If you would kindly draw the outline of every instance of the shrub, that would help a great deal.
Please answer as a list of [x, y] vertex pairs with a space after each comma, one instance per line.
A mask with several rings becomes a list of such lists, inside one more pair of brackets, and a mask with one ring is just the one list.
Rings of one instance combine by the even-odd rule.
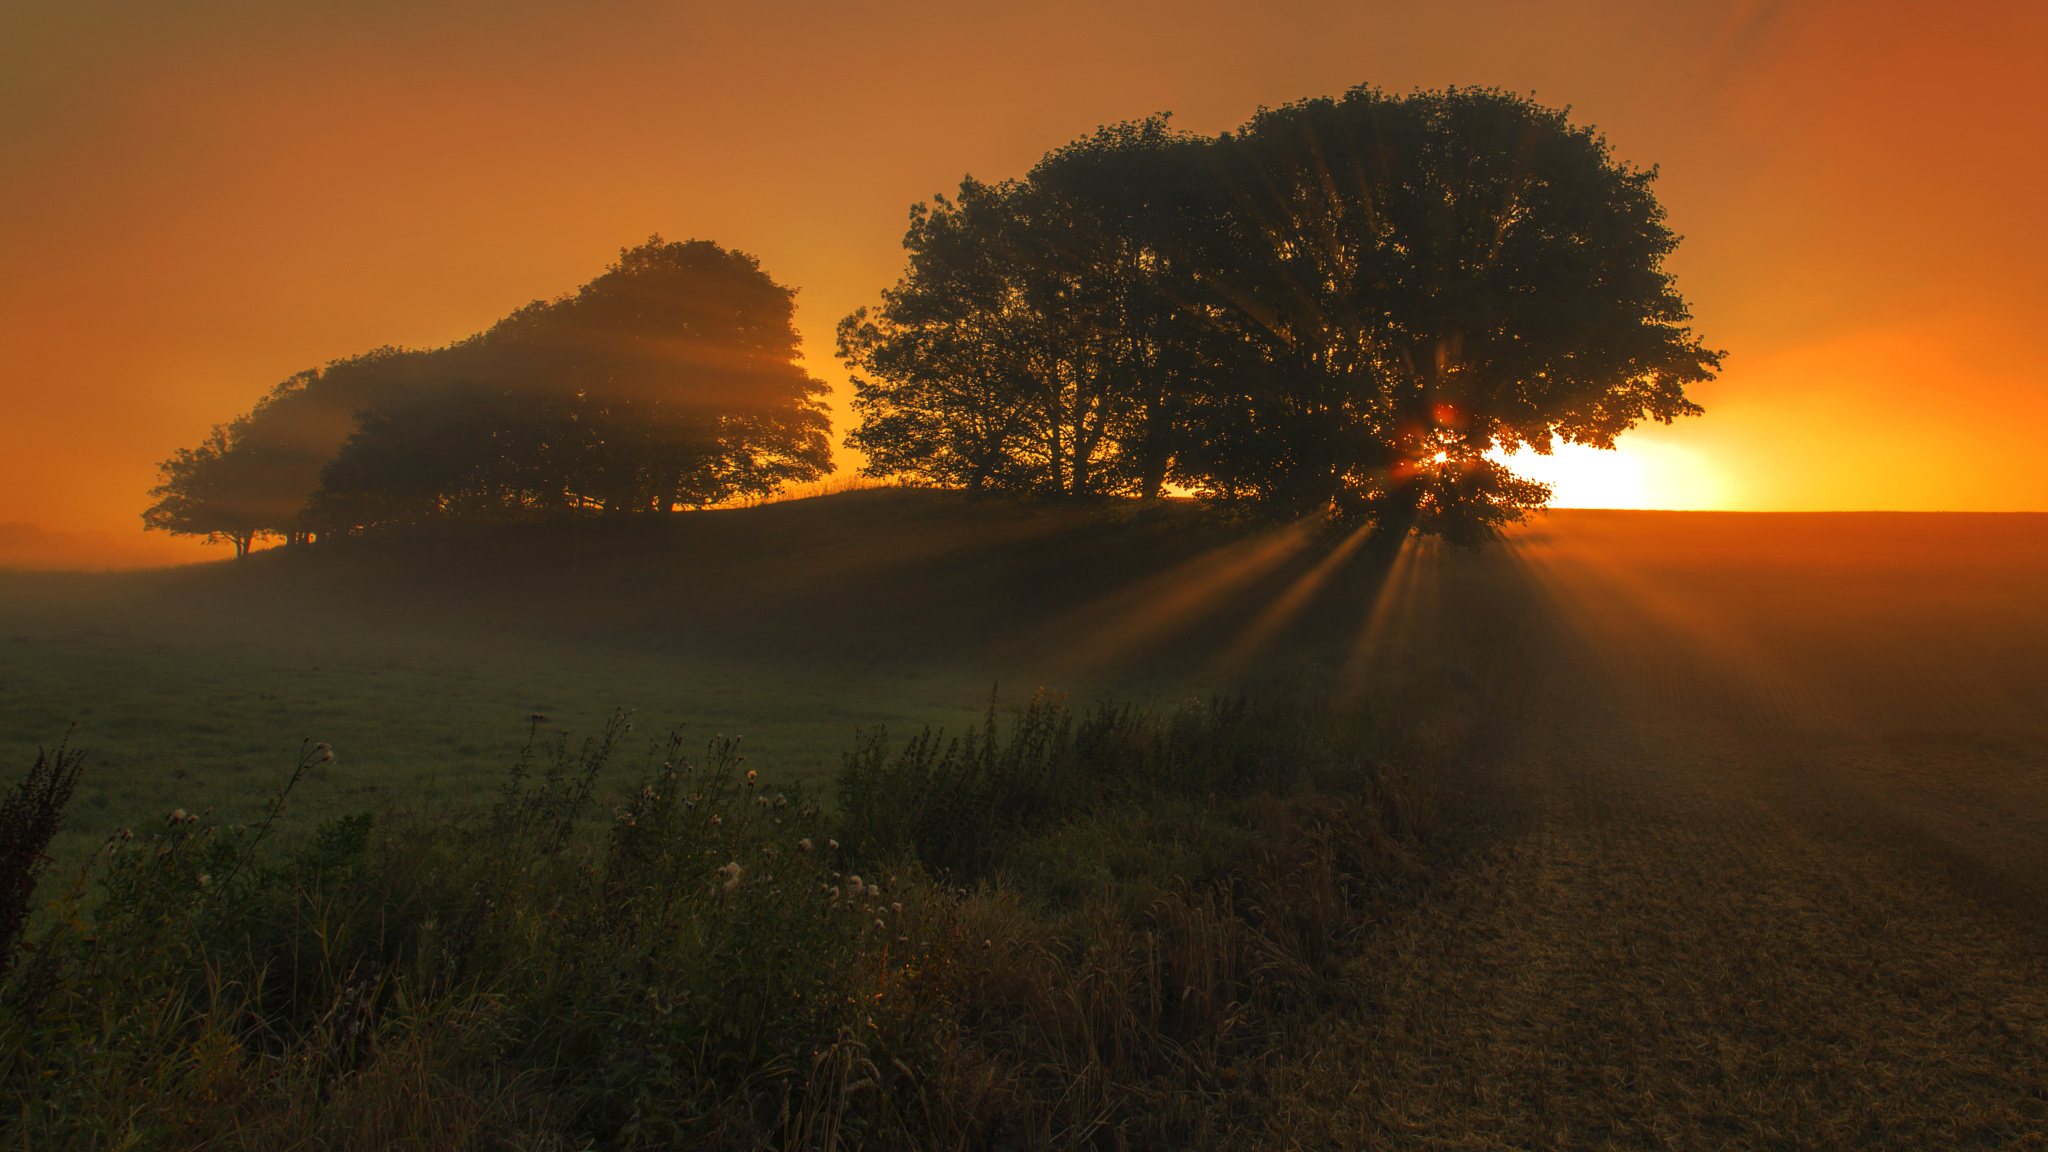
[[84, 755], [60, 745], [53, 757], [40, 748], [30, 772], [0, 800], [0, 975], [12, 966], [18, 939], [30, 912], [36, 888], [51, 861], [46, 848], [61, 826], [63, 810], [74, 792]]
[[634, 787], [602, 804], [598, 787], [633, 732], [625, 713], [584, 744], [533, 735], [495, 804], [471, 812], [350, 814], [284, 844], [270, 834], [292, 788], [327, 749], [310, 746], [258, 826], [217, 826], [177, 811], [152, 835], [117, 834], [39, 930], [31, 960], [0, 980], [0, 1083], [13, 1104], [0, 1138], [21, 1148], [335, 1146], [688, 1148], [1175, 1145], [1211, 1142], [1251, 1112], [1228, 1091], [1235, 1068], [1273, 1047], [1290, 1019], [1340, 996], [1337, 962], [1412, 861], [1413, 823], [1400, 782], [1314, 701], [1226, 701], [1155, 714], [1107, 705], [1076, 720], [1058, 697], [1039, 696], [1003, 737], [993, 716], [957, 742], [926, 733], [893, 752], [877, 731], [848, 756], [838, 783], [846, 810], [828, 815], [798, 785], [772, 786], [747, 769], [737, 740], [716, 739], [692, 762], [677, 738], [651, 743]]

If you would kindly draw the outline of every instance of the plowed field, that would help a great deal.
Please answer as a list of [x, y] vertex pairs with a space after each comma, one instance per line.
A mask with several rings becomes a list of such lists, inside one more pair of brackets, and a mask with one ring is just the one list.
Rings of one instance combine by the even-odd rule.
[[1447, 823], [1469, 829], [1442, 877], [1355, 961], [1361, 1005], [1320, 1025], [1306, 1063], [1272, 1070], [1280, 1144], [1299, 1147], [2048, 1147], [2048, 575], [2048, 516], [1755, 515], [1559, 512], [1484, 554], [1418, 549], [1396, 597], [1406, 627], [1369, 656], [1384, 667], [1457, 634], [1492, 692], [1492, 706], [1447, 781]]

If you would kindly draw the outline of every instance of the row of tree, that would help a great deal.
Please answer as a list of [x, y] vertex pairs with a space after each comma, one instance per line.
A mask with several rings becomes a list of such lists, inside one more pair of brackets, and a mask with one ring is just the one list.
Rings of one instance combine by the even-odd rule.
[[823, 385], [799, 366], [792, 291], [775, 283], [752, 257], [702, 241], [666, 243], [656, 236], [572, 295], [523, 307], [485, 332], [439, 350], [385, 348], [292, 376], [241, 417], [163, 463], [146, 526], [233, 542], [239, 555], [266, 535], [290, 540], [452, 520], [497, 521], [679, 509], [772, 493], [787, 482], [815, 480], [832, 470]]
[[[1548, 489], [1497, 464], [1499, 452], [1568, 442], [1606, 447], [1635, 423], [1699, 413], [1685, 387], [1714, 377], [1721, 355], [1702, 346], [1662, 261], [1676, 246], [1646, 172], [1615, 162], [1603, 137], [1524, 97], [1487, 89], [1389, 95], [1362, 88], [1261, 112], [1239, 130], [1211, 138], [1173, 131], [1164, 115], [1105, 129], [1049, 154], [1021, 180], [963, 185], [911, 210], [906, 277], [838, 326], [838, 352], [855, 373], [849, 445], [867, 454], [866, 473], [989, 494], [1156, 497], [1170, 487], [1274, 517], [1317, 515], [1476, 540], [1548, 499]], [[443, 521], [668, 511], [769, 492], [831, 471], [823, 385], [799, 366], [792, 297], [747, 256], [706, 242], [666, 243], [655, 237], [569, 297], [531, 304], [473, 339], [430, 351], [380, 350], [292, 377], [242, 417], [164, 463], [148, 526], [249, 542]]]
[[1688, 311], [1661, 262], [1677, 243], [1650, 188], [1655, 173], [1617, 165], [1602, 137], [1523, 97], [1482, 89], [1394, 96], [1366, 88], [1262, 112], [1236, 132], [1210, 138], [1172, 131], [1164, 116], [1106, 129], [1050, 154], [1022, 180], [976, 183], [912, 209], [907, 277], [838, 327], [840, 353], [857, 371], [852, 444], [868, 453], [868, 471], [980, 491], [1157, 496], [1166, 485], [1284, 517], [1318, 513], [1475, 539], [1548, 499], [1547, 487], [1514, 476], [1490, 456], [1524, 446], [1546, 453], [1559, 440], [1608, 448], [1631, 425], [1699, 413], [1685, 386], [1712, 378], [1720, 359], [1687, 329]]

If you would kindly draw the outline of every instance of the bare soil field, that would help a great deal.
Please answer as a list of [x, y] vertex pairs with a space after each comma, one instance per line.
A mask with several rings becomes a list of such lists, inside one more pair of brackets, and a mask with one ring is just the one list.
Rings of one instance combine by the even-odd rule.
[[1786, 515], [1563, 511], [1480, 554], [1416, 548], [1388, 586], [1395, 631], [1361, 657], [1378, 668], [1411, 658], [1417, 638], [1464, 637], [1496, 704], [1447, 779], [1446, 817], [1469, 828], [1460, 859], [1353, 962], [1359, 1002], [1318, 1025], [1306, 1060], [1265, 1072], [1277, 1146], [1497, 1148], [2048, 1147], [2048, 698], [2048, 515]]

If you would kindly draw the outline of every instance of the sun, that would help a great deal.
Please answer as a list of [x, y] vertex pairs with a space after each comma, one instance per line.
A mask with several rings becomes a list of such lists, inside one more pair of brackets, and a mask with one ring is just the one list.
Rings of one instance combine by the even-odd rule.
[[1707, 509], [1725, 506], [1727, 484], [1703, 454], [1683, 446], [1661, 441], [1625, 440], [1612, 450], [1600, 450], [1578, 445], [1559, 445], [1548, 457], [1526, 450], [1492, 455], [1519, 475], [1554, 486], [1551, 507], [1666, 509]]

